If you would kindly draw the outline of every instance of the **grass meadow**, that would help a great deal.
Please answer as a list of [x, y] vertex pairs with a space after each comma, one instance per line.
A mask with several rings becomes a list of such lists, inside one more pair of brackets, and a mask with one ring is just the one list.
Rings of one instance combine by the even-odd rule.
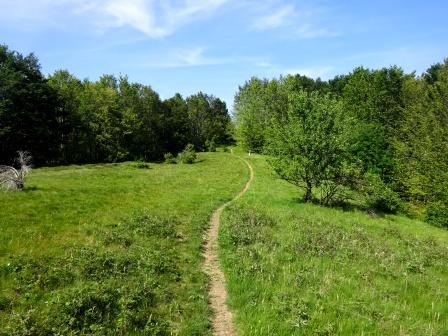
[[301, 192], [291, 185], [275, 177], [261, 155], [244, 156], [254, 166], [255, 178], [248, 193], [225, 211], [220, 231], [220, 253], [229, 292], [229, 304], [234, 312], [236, 326], [241, 335], [448, 335], [448, 231], [421, 222], [397, 215], [372, 215], [360, 210], [344, 210], [301, 203]]
[[210, 215], [215, 208], [232, 198], [243, 186], [248, 176], [247, 167], [239, 160], [226, 153], [200, 153], [198, 163], [190, 165], [151, 164], [149, 170], [132, 163], [57, 167], [36, 169], [29, 177], [27, 188], [22, 192], [0, 194], [0, 335], [209, 335], [210, 312], [207, 304], [206, 277], [201, 271], [203, 233]]
[[[209, 335], [211, 314], [208, 304], [207, 279], [201, 269], [203, 235], [212, 211], [237, 194], [248, 178], [247, 168], [243, 162], [227, 153], [201, 153], [196, 164], [156, 164], [144, 165], [133, 163], [37, 168], [29, 177], [27, 188], [22, 192], [0, 194], [0, 335]], [[238, 153], [253, 165], [255, 177], [248, 192], [224, 211], [219, 237], [221, 262], [225, 273], [230, 304], [239, 335], [448, 335], [448, 231], [398, 215], [376, 215], [360, 210], [345, 210], [301, 203], [301, 191], [274, 176], [263, 156]]]

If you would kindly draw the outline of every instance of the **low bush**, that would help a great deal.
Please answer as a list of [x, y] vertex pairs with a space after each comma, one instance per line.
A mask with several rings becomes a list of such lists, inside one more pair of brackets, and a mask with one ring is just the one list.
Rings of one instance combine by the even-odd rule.
[[150, 168], [150, 164], [148, 162], [142, 161], [137, 161], [133, 163], [132, 166], [139, 169], [148, 169]]
[[0, 311], [5, 311], [10, 309], [11, 307], [11, 301], [8, 297], [2, 296], [0, 296]]
[[440, 201], [438, 202], [434, 202], [430, 204], [427, 206], [426, 215], [426, 219], [429, 223], [442, 227], [448, 228], [448, 205], [445, 203]]
[[170, 164], [174, 164], [176, 163], [176, 159], [173, 155], [172, 153], [167, 153], [165, 154], [164, 155], [165, 163]]
[[216, 152], [217, 147], [216, 146], [215, 140], [213, 139], [209, 140], [206, 140], [205, 145], [208, 152]]
[[397, 213], [401, 207], [401, 201], [397, 193], [390, 189], [381, 179], [377, 174], [368, 173], [364, 177], [364, 181], [362, 190], [365, 196], [366, 200], [366, 205], [369, 209], [376, 210], [381, 212], [390, 213]]
[[194, 151], [194, 147], [192, 144], [188, 144], [183, 151], [178, 154], [178, 162], [186, 164], [191, 164], [195, 162], [197, 158], [197, 154], [195, 150]]

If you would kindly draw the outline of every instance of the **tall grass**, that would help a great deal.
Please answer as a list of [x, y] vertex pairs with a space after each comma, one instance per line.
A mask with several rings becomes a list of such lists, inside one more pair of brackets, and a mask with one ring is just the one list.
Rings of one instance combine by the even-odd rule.
[[235, 312], [236, 323], [241, 335], [445, 335], [448, 329], [448, 232], [414, 220], [394, 215], [372, 216], [360, 210], [346, 211], [301, 203], [299, 191], [272, 174], [263, 157], [253, 155], [248, 158], [255, 168], [255, 178], [249, 192], [233, 206], [225, 210], [220, 235], [221, 258], [228, 284], [230, 306]]
[[240, 190], [247, 177], [246, 166], [226, 153], [200, 154], [198, 162], [192, 165], [151, 164], [151, 169], [139, 169], [132, 163], [112, 165], [92, 165], [37, 169], [30, 175], [28, 187], [21, 193], [0, 193], [0, 335], [200, 335], [209, 335], [210, 312], [208, 307], [206, 287], [207, 279], [199, 270], [202, 262], [201, 253], [203, 232], [208, 224], [208, 217], [213, 210]]

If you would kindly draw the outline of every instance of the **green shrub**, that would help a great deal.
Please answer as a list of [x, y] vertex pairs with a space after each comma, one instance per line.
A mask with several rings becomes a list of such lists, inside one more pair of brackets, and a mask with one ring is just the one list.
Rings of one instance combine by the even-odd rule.
[[25, 293], [29, 293], [31, 289], [37, 290], [51, 290], [71, 284], [75, 278], [71, 263], [72, 261], [68, 255], [58, 259], [47, 256], [35, 256], [31, 257], [23, 255], [11, 259], [1, 272], [3, 273], [14, 282], [16, 292], [20, 294]]
[[397, 193], [390, 189], [381, 179], [379, 175], [371, 173], [367, 173], [364, 177], [364, 185], [363, 190], [365, 194], [366, 198], [366, 204], [368, 208], [387, 213], [396, 213], [401, 207], [401, 201]]
[[140, 160], [135, 162], [131, 165], [134, 167], [140, 169], [148, 169], [150, 168], [150, 164], [144, 161], [143, 161]]
[[178, 162], [187, 164], [191, 164], [195, 162], [197, 158], [197, 155], [192, 144], [188, 144], [182, 152], [178, 154]]
[[4, 296], [0, 296], [0, 312], [2, 311], [6, 311], [10, 309], [11, 307], [11, 303], [12, 303], [10, 299]]
[[176, 159], [173, 155], [172, 153], [167, 153], [165, 154], [164, 155], [165, 163], [170, 164], [174, 164], [176, 163]]
[[434, 202], [428, 205], [426, 212], [426, 221], [427, 221], [432, 224], [442, 227], [448, 228], [448, 205], [445, 203], [440, 201], [438, 202]]
[[206, 140], [205, 145], [207, 149], [208, 152], [216, 152], [216, 144], [214, 139], [210, 139], [212, 140]]

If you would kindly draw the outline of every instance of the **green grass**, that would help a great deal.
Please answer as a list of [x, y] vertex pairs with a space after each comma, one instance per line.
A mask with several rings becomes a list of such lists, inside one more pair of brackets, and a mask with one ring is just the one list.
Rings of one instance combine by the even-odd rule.
[[245, 164], [225, 153], [199, 154], [199, 162], [191, 165], [150, 164], [142, 169], [134, 163], [74, 166], [36, 169], [30, 174], [26, 191], [0, 194], [0, 335], [45, 335], [50, 334], [73, 335], [124, 335], [133, 334], [156, 335], [205, 335], [210, 333], [209, 327], [210, 312], [207, 304], [206, 277], [200, 270], [202, 261], [201, 252], [203, 232], [214, 209], [234, 196], [243, 186], [248, 174]]
[[346, 211], [301, 203], [301, 191], [274, 176], [262, 156], [254, 155], [245, 158], [252, 163], [255, 173], [254, 181], [247, 194], [225, 211], [220, 232], [220, 257], [224, 268], [229, 294], [229, 304], [234, 312], [236, 325], [241, 335], [448, 335], [448, 231], [406, 217], [391, 215], [373, 217], [359, 210]]

